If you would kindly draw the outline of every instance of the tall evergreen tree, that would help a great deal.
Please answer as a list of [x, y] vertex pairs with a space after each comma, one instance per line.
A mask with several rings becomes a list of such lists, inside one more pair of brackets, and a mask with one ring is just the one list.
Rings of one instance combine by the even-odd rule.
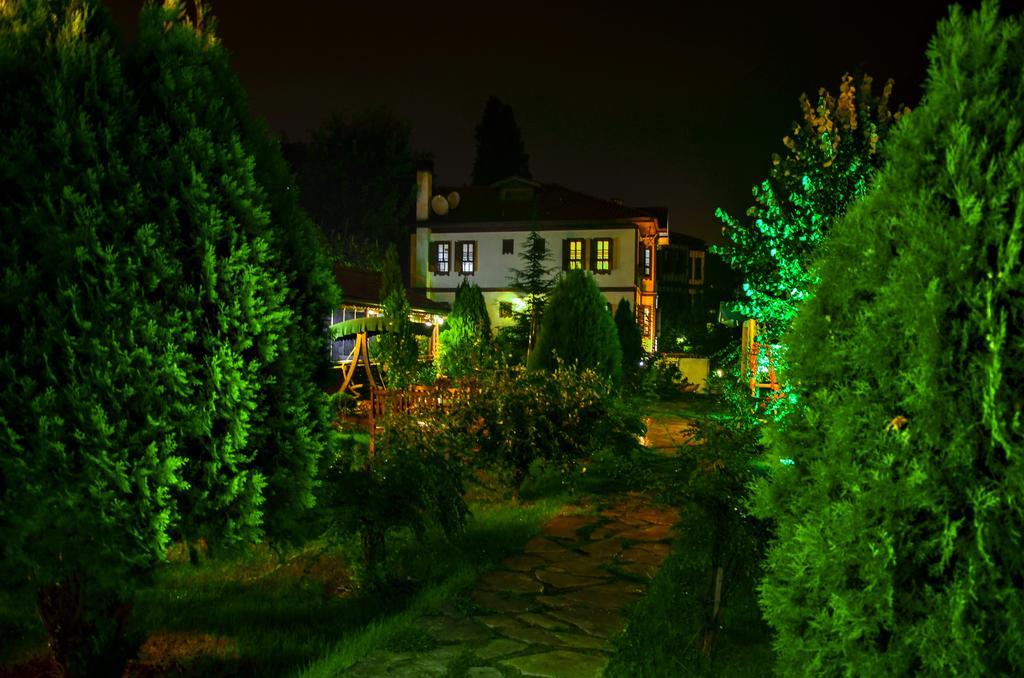
[[493, 350], [490, 319], [482, 292], [476, 284], [464, 279], [457, 290], [451, 313], [447, 316], [443, 329], [440, 333], [436, 361], [440, 373], [452, 378], [470, 376], [488, 364]]
[[1024, 88], [1024, 30], [1020, 18], [1000, 21], [996, 3], [987, 1], [968, 17], [955, 5], [931, 42], [929, 75], [921, 105], [896, 128], [886, 148], [887, 161], [872, 192], [838, 223], [815, 270], [822, 280], [785, 339], [791, 346], [791, 376], [805, 408], [772, 438], [771, 452], [793, 463], [778, 466], [756, 492], [755, 510], [777, 525], [761, 593], [766, 618], [775, 629], [781, 675], [1017, 675], [1024, 672], [1024, 504], [1024, 435], [1020, 385], [1024, 379], [1024, 278], [1021, 215], [1024, 181]]
[[592, 369], [615, 386], [619, 385], [622, 374], [622, 353], [615, 324], [606, 298], [599, 288], [591, 271], [573, 270], [563, 273], [552, 291], [545, 310], [535, 350], [531, 354], [527, 365], [532, 369], [555, 370], [560, 362], [567, 368], [578, 370]]
[[527, 178], [531, 176], [528, 165], [529, 157], [525, 150], [521, 132], [510, 106], [493, 96], [487, 99], [480, 122], [475, 130], [476, 152], [472, 174], [472, 184], [477, 185], [488, 185], [494, 182], [514, 175]]
[[139, 575], [162, 558], [169, 541], [169, 527], [180, 517], [175, 495], [184, 489], [184, 423], [190, 420], [195, 360], [188, 347], [195, 328], [165, 292], [181, 285], [177, 245], [163, 238], [151, 204], [150, 187], [137, 169], [152, 161], [148, 140], [138, 130], [139, 110], [107, 18], [94, 4], [20, 0], [0, 8], [0, 91], [0, 259], [0, 312], [11, 321], [0, 323], [0, 575], [5, 590], [33, 589], [54, 657], [67, 675], [119, 675], [132, 648], [122, 645], [130, 593]]
[[415, 382], [419, 369], [418, 356], [418, 347], [409, 317], [411, 310], [402, 281], [396, 248], [392, 243], [386, 252], [382, 276], [382, 313], [388, 330], [376, 338], [376, 348], [386, 371], [388, 388], [403, 388]]
[[642, 339], [642, 331], [636, 319], [636, 315], [627, 299], [620, 299], [614, 316], [614, 320], [622, 352], [623, 374], [628, 382], [638, 371], [640, 362], [644, 355]]
[[515, 333], [518, 340], [525, 345], [525, 353], [528, 355], [535, 345], [540, 321], [543, 316], [545, 300], [556, 280], [556, 270], [548, 263], [552, 254], [547, 248], [545, 239], [533, 229], [527, 238], [525, 247], [520, 254], [523, 268], [511, 270], [510, 287], [525, 300], [525, 309], [515, 313], [514, 320]]

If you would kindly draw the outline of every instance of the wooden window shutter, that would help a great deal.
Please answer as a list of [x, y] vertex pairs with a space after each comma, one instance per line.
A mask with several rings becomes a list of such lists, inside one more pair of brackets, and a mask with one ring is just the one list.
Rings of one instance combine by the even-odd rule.
[[478, 272], [478, 241], [472, 241], [472, 255], [473, 273], [475, 276]]
[[429, 243], [428, 260], [428, 271], [435, 274], [437, 270], [438, 252], [440, 244], [436, 242]]
[[608, 271], [609, 275], [614, 267], [614, 239], [610, 238], [607, 240], [608, 246]]
[[569, 270], [570, 264], [570, 239], [563, 239], [562, 248], [562, 270]]
[[598, 254], [597, 250], [598, 242], [598, 238], [590, 238], [589, 257], [589, 269], [593, 272], [597, 272], [597, 264]]
[[454, 259], [455, 273], [462, 273], [462, 241], [455, 241], [454, 252], [451, 253], [451, 258]]

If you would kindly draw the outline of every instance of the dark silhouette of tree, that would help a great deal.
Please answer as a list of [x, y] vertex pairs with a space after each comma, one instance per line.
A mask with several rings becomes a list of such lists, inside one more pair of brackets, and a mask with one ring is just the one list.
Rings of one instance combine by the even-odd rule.
[[379, 268], [386, 245], [399, 239], [403, 222], [412, 209], [415, 198], [415, 168], [411, 140], [412, 128], [409, 122], [382, 108], [353, 114], [334, 113], [315, 131], [307, 144], [289, 144], [289, 156], [298, 178], [301, 203], [328, 239], [334, 258], [349, 264]]
[[511, 107], [492, 96], [486, 101], [481, 120], [475, 130], [476, 152], [472, 174], [472, 184], [477, 185], [487, 185], [504, 178], [515, 175], [527, 178], [531, 177], [528, 165], [529, 157], [525, 150], [520, 128], [516, 122]]

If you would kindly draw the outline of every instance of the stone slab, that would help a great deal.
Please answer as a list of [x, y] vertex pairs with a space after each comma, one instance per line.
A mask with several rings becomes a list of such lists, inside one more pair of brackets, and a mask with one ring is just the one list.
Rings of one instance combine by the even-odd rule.
[[589, 634], [605, 638], [613, 636], [624, 630], [627, 624], [625, 617], [614, 612], [577, 607], [569, 607], [565, 608], [548, 610], [548, 615], [570, 623]]
[[525, 596], [516, 595], [508, 596], [502, 596], [494, 592], [478, 590], [474, 592], [473, 598], [477, 605], [481, 608], [498, 612], [513, 613], [518, 613], [527, 611], [534, 606], [533, 600]]
[[580, 588], [602, 583], [607, 581], [607, 577], [587, 577], [545, 569], [543, 570], [538, 570], [533, 574], [538, 580], [546, 584], [549, 584], [559, 589], [563, 589]]
[[594, 678], [601, 676], [608, 662], [607, 657], [601, 655], [589, 654], [566, 650], [560, 650], [530, 655], [504, 660], [502, 664], [516, 669], [526, 676], [546, 678]]
[[518, 619], [527, 625], [542, 628], [546, 630], [565, 630], [571, 627], [565, 622], [540, 613], [526, 613], [517, 616]]
[[521, 651], [528, 646], [523, 643], [505, 638], [497, 638], [482, 646], [475, 649], [474, 654], [479, 658], [483, 660], [488, 660], [514, 654]]
[[516, 594], [525, 593], [541, 593], [544, 589], [543, 584], [525, 573], [502, 571], [493, 571], [480, 578], [478, 585], [482, 589]]
[[506, 570], [525, 572], [531, 571], [537, 567], [547, 564], [548, 560], [532, 555], [518, 555], [507, 558], [501, 563], [500, 568]]

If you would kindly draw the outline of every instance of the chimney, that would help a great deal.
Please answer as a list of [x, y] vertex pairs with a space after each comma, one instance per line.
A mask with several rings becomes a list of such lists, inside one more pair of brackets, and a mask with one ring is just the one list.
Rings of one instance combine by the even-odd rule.
[[433, 164], [432, 160], [425, 160], [418, 163], [416, 175], [417, 186], [416, 205], [416, 221], [419, 222], [428, 220], [430, 211], [430, 202], [432, 195], [432, 176]]

